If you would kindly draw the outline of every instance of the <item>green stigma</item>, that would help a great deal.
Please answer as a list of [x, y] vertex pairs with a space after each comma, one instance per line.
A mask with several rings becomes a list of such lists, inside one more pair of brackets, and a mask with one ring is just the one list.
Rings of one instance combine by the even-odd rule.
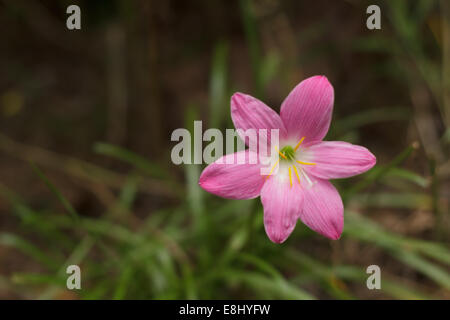
[[295, 153], [294, 149], [290, 146], [286, 146], [281, 149], [281, 153], [288, 159], [286, 160], [294, 160], [295, 158]]

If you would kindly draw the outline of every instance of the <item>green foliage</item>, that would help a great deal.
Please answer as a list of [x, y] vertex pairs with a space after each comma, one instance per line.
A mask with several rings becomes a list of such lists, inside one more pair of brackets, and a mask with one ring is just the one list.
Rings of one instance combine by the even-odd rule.
[[[270, 243], [263, 230], [261, 205], [256, 201], [230, 201], [209, 197], [205, 199], [193, 196], [188, 207], [183, 204], [152, 213], [136, 225], [131, 223], [132, 211], [136, 192], [135, 179], [131, 176], [117, 197], [117, 206], [123, 209], [120, 217], [106, 214], [101, 219], [78, 216], [79, 223], [74, 223], [73, 216], [33, 209], [5, 187], [0, 188], [2, 196], [15, 208], [14, 212], [38, 240], [33, 244], [18, 235], [6, 233], [0, 235], [1, 245], [15, 248], [47, 269], [41, 273], [16, 272], [8, 281], [17, 288], [41, 287], [46, 289], [40, 294], [40, 298], [50, 298], [65, 288], [65, 267], [71, 264], [81, 264], [84, 290], [79, 292], [80, 297], [85, 299], [108, 298], [115, 299], [136, 298], [181, 299], [244, 297], [292, 299], [316, 299], [306, 288], [313, 283], [319, 286], [324, 293], [335, 298], [351, 299], [355, 297], [348, 286], [364, 287], [367, 276], [364, 271], [365, 266], [353, 265], [331, 265], [299, 250], [294, 245], [303, 238], [316, 235], [296, 231], [286, 245], [280, 246]], [[343, 241], [356, 241], [377, 247], [408, 267], [415, 270], [444, 288], [450, 289], [450, 279], [447, 271], [450, 264], [450, 251], [442, 244], [405, 237], [388, 231], [367, 218], [347, 210]], [[385, 294], [394, 298], [428, 298], [428, 294], [401, 282], [393, 275], [383, 274], [383, 289]], [[186, 166], [187, 194], [198, 193], [197, 181], [199, 170], [190, 171], [197, 166]], [[37, 174], [69, 212], [73, 210], [61, 193], [36, 166]], [[368, 173], [363, 186], [368, 186], [380, 180], [381, 174]], [[409, 153], [409, 149], [400, 154], [387, 168], [394, 170]], [[399, 199], [393, 199], [396, 206], [411, 206], [410, 201], [401, 194]], [[417, 184], [417, 176], [411, 179], [401, 170], [411, 184]], [[66, 241], [51, 242], [59, 236]], [[391, 206], [382, 201], [379, 206]], [[48, 231], [54, 234], [48, 238]], [[127, 220], [125, 215], [131, 215]]]

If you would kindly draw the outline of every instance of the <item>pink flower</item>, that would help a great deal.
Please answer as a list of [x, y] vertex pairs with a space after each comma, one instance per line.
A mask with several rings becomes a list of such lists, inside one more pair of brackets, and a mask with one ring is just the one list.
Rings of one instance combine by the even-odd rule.
[[370, 151], [363, 147], [340, 141], [322, 141], [328, 131], [330, 125], [334, 100], [334, 89], [325, 76], [313, 76], [299, 83], [282, 103], [280, 115], [257, 99], [243, 93], [235, 93], [231, 99], [231, 116], [236, 129], [279, 129], [279, 158], [275, 164], [278, 168], [278, 172], [263, 177], [259, 171], [263, 165], [255, 152], [248, 150], [243, 151], [247, 159], [257, 160], [253, 162], [248, 161], [244, 164], [227, 164], [226, 159], [237, 154], [226, 155], [205, 168], [200, 177], [199, 184], [206, 191], [225, 198], [236, 199], [251, 199], [260, 196], [264, 209], [264, 224], [266, 232], [271, 241], [278, 243], [284, 242], [294, 229], [298, 219], [315, 231], [333, 240], [339, 239], [343, 229], [343, 204], [337, 189], [327, 180], [348, 177], [363, 173], [375, 165], [377, 159]]

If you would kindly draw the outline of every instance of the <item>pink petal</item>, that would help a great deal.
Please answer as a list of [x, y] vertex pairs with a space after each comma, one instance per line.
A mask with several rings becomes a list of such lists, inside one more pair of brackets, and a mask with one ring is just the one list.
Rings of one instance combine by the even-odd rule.
[[301, 221], [313, 230], [331, 239], [335, 240], [339, 239], [343, 229], [343, 204], [340, 196], [337, 190], [329, 181], [317, 179], [313, 186], [303, 188], [304, 196], [303, 210], [300, 215]]
[[281, 243], [285, 241], [294, 229], [302, 207], [303, 197], [302, 190], [298, 183], [294, 183], [292, 187], [290, 187], [289, 179], [281, 179], [280, 174], [278, 174], [269, 178], [264, 185], [261, 191], [261, 199], [264, 209], [264, 224], [267, 235], [272, 242]]
[[[236, 153], [225, 155], [206, 167], [201, 174], [199, 181], [199, 185], [206, 191], [224, 198], [237, 199], [250, 199], [258, 197], [265, 181], [265, 177], [261, 175], [260, 171], [261, 167], [258, 160], [258, 154], [245, 150]], [[245, 155], [245, 164], [236, 163], [238, 158], [243, 152]], [[231, 164], [227, 164], [230, 159], [235, 161]]]
[[328, 79], [324, 76], [313, 76], [302, 81], [292, 90], [282, 104], [280, 114], [288, 133], [289, 137], [298, 142], [303, 137], [305, 137], [305, 142], [315, 141], [319, 141], [323, 139], [328, 131], [330, 125], [334, 100], [334, 90]]
[[[286, 137], [286, 130], [280, 116], [272, 109], [259, 100], [249, 95], [239, 93], [235, 93], [231, 99], [231, 116], [236, 129], [240, 129], [244, 130], [251, 129], [267, 129], [267, 136], [262, 136], [262, 141], [270, 144], [271, 138], [270, 129], [279, 129], [279, 138]], [[246, 144], [250, 146], [249, 142], [254, 141], [258, 146], [258, 138], [254, 139], [246, 139], [241, 135]]]
[[322, 141], [307, 148], [307, 152], [312, 160], [317, 165], [311, 166], [306, 166], [305, 168], [308, 172], [317, 177], [323, 179], [345, 178], [360, 174], [372, 168], [376, 162], [376, 158], [369, 150], [364, 147], [340, 141]]

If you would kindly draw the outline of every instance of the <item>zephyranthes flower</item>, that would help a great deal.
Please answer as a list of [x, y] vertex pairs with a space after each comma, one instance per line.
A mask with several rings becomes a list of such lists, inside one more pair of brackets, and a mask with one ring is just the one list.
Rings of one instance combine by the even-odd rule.
[[295, 87], [281, 105], [280, 115], [257, 99], [245, 94], [235, 93], [231, 99], [231, 115], [235, 127], [242, 130], [253, 129], [279, 129], [279, 148], [275, 165], [277, 173], [272, 170], [265, 176], [261, 175], [260, 170], [263, 165], [256, 153], [250, 150], [242, 151], [247, 159], [258, 159], [255, 165], [248, 161], [244, 164], [228, 164], [227, 158], [237, 154], [226, 155], [204, 169], [199, 180], [200, 186], [207, 191], [221, 197], [235, 199], [250, 199], [260, 196], [264, 209], [264, 224], [267, 235], [273, 242], [280, 243], [284, 242], [294, 229], [298, 219], [315, 231], [334, 240], [340, 238], [343, 228], [343, 204], [337, 189], [327, 180], [348, 177], [363, 173], [374, 166], [376, 159], [373, 154], [364, 147], [338, 141], [322, 141], [328, 131], [330, 125], [334, 100], [334, 89], [325, 76], [314, 76], [303, 81]]

